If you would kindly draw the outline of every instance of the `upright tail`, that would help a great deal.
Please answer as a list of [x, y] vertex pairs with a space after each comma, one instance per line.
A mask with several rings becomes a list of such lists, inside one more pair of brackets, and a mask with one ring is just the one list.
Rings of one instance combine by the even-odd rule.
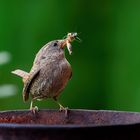
[[30, 74], [22, 70], [18, 69], [11, 72], [12, 73], [21, 77], [22, 77], [24, 83], [27, 79], [28, 79], [29, 75]]

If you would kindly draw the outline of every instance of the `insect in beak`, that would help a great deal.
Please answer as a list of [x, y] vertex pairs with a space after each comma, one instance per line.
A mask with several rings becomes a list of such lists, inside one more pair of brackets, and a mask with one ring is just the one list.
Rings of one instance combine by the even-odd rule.
[[[69, 33], [68, 35], [71, 36], [72, 40], [77, 40], [75, 41], [81, 42], [82, 40], [78, 37], [78, 33]], [[70, 34], [71, 35], [69, 35], [69, 34]]]
[[62, 43], [62, 47], [63, 49], [66, 44], [68, 51], [71, 56], [72, 52], [72, 47], [71, 42], [75, 40], [79, 42], [81, 42], [81, 39], [79, 38], [77, 33], [75, 32], [73, 33], [69, 33], [65, 36], [63, 37], [64, 41], [63, 45]]
[[69, 54], [70, 56], [72, 53], [72, 46], [68, 40], [66, 43]]

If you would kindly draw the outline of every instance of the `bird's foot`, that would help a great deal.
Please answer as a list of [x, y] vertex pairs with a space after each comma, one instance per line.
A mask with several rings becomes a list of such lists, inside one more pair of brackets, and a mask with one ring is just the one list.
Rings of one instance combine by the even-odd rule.
[[65, 112], [65, 116], [69, 115], [68, 114], [68, 107], [63, 107], [61, 104], [59, 110], [60, 111], [64, 111]]
[[30, 111], [34, 114], [36, 114], [38, 111], [38, 107], [36, 106], [31, 108], [30, 107]]

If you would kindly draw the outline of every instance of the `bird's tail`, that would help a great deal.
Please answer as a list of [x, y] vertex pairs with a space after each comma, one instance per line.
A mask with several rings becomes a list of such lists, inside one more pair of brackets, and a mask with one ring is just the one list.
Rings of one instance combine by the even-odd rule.
[[29, 75], [30, 74], [22, 70], [18, 69], [11, 72], [11, 73], [19, 76], [22, 77], [24, 83], [27, 79], [28, 79]]

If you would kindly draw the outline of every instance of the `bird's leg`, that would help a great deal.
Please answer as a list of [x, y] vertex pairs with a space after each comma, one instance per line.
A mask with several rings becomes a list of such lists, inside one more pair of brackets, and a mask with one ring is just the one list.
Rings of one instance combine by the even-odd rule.
[[38, 107], [37, 106], [33, 107], [33, 103], [34, 99], [31, 100], [30, 108], [31, 112], [35, 113], [34, 114], [38, 111]]
[[65, 107], [61, 105], [59, 101], [58, 102], [56, 98], [53, 98], [59, 106], [59, 111], [65, 111], [65, 116], [67, 116], [68, 112], [68, 107]]

